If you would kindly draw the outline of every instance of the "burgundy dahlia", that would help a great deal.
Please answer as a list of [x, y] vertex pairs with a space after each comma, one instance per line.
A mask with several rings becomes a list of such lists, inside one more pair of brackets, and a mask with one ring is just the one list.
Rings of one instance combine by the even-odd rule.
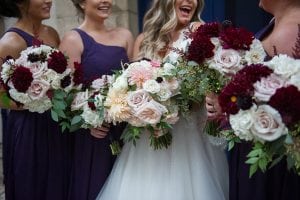
[[187, 57], [188, 60], [192, 60], [200, 64], [207, 58], [214, 56], [214, 51], [213, 51], [215, 47], [212, 42], [211, 42], [209, 37], [201, 35], [195, 35], [188, 50]]
[[290, 86], [282, 88], [276, 90], [276, 92], [271, 98], [269, 102], [269, 105], [276, 109], [280, 113], [284, 123], [288, 126], [298, 122], [300, 121], [300, 92], [297, 87], [293, 86]]
[[15, 88], [18, 92], [22, 92], [25, 93], [30, 86], [33, 80], [33, 77], [31, 71], [27, 68], [22, 66], [18, 66], [15, 70], [12, 75], [12, 82]]
[[84, 75], [83, 71], [82, 66], [80, 63], [76, 62], [74, 62], [74, 68], [75, 68], [73, 80], [75, 85], [79, 85], [84, 83], [84, 79], [83, 75]]
[[249, 50], [251, 45], [254, 38], [254, 37], [253, 33], [250, 32], [243, 28], [236, 28], [231, 27], [224, 29], [220, 34], [220, 38], [223, 42], [222, 46], [226, 49], [245, 50]]
[[63, 53], [59, 51], [53, 51], [55, 52], [51, 53], [50, 58], [48, 60], [48, 68], [52, 69], [58, 73], [62, 73], [66, 70], [67, 66], [67, 64], [68, 64], [66, 59]]
[[198, 35], [205, 35], [209, 37], [219, 37], [220, 29], [220, 24], [216, 22], [210, 22], [212, 23], [207, 23], [200, 26], [193, 34], [193, 36]]

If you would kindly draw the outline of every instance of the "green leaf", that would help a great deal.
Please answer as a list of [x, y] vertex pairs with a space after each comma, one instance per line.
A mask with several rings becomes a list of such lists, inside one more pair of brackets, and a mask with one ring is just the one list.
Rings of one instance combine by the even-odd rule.
[[247, 164], [254, 164], [258, 162], [259, 158], [257, 157], [252, 157], [247, 160], [246, 161]]
[[235, 145], [235, 142], [233, 141], [229, 141], [228, 146], [228, 151], [232, 150]]
[[266, 171], [268, 163], [267, 159], [263, 158], [259, 160], [258, 161], [258, 165], [260, 169], [264, 172]]
[[263, 149], [255, 149], [251, 151], [247, 156], [248, 157], [255, 157], [261, 155], [263, 151], [261, 150]]
[[71, 121], [71, 124], [72, 126], [81, 122], [82, 121], [82, 117], [80, 116], [74, 116]]
[[58, 116], [58, 115], [55, 111], [51, 109], [51, 116], [54, 121], [58, 122], [59, 121]]
[[53, 103], [53, 107], [55, 107], [55, 109], [62, 110], [64, 110], [66, 107], [67, 106], [65, 102], [60, 100], [61, 101], [57, 100], [53, 100], [52, 103]]
[[250, 166], [249, 176], [250, 178], [254, 175], [258, 168], [258, 165], [256, 164], [254, 164]]

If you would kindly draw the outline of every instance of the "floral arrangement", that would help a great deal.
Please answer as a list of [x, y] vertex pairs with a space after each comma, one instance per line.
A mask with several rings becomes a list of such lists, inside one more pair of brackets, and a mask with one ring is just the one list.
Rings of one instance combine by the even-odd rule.
[[250, 177], [259, 169], [263, 171], [272, 166], [286, 156], [288, 162], [289, 168], [294, 167], [300, 174], [300, 152], [299, 148], [300, 124], [300, 61], [284, 55], [278, 55], [271, 60], [262, 64], [255, 64], [246, 66], [235, 75], [232, 80], [222, 91], [219, 97], [219, 102], [223, 111], [227, 113], [232, 130], [227, 132], [227, 136], [231, 141], [231, 148], [234, 144], [234, 141], [242, 140], [254, 142], [253, 149], [248, 155], [247, 163], [250, 164]]
[[177, 104], [175, 101], [175, 97], [179, 91], [179, 83], [175, 77], [172, 74], [175, 67], [168, 63], [162, 64], [157, 62], [145, 60], [141, 60], [128, 64], [124, 65], [125, 68], [117, 74], [107, 94], [107, 97], [104, 106], [107, 110], [107, 117], [109, 121], [114, 123], [121, 122], [126, 122], [129, 124], [122, 137], [126, 141], [131, 141], [136, 142], [143, 130], [147, 130], [150, 135], [150, 145], [155, 149], [169, 146], [171, 142], [170, 125], [175, 123], [178, 119], [178, 113], [179, 109]]
[[[216, 22], [202, 24], [197, 30], [189, 35], [191, 42], [184, 57], [187, 62], [184, 62], [179, 69], [188, 71], [184, 77], [188, 77], [182, 82], [186, 83], [183, 87], [189, 89], [188, 98], [201, 100], [201, 97], [214, 93], [218, 94], [235, 73], [246, 65], [258, 63], [263, 61], [266, 55], [261, 43], [259, 40], [255, 39], [252, 33], [243, 28], [239, 28], [233, 27], [229, 22], [221, 24]], [[222, 118], [217, 121], [208, 121], [205, 130], [209, 135], [217, 136], [219, 137], [220, 128], [219, 123], [223, 120]], [[185, 68], [187, 64], [189, 67]], [[191, 82], [191, 76], [193, 79]]]
[[31, 112], [35, 112], [42, 113], [48, 110], [52, 107], [51, 98], [53, 90], [61, 89], [66, 90], [70, 89], [71, 85], [66, 81], [71, 71], [67, 69], [67, 60], [63, 53], [56, 49], [45, 45], [34, 45], [22, 51], [20, 57], [16, 59], [9, 58], [3, 63], [1, 73], [1, 80], [8, 92], [10, 97], [18, 103], [22, 105], [24, 109], [27, 109]]
[[52, 98], [52, 102], [53, 106], [51, 112], [53, 120], [59, 122], [61, 126], [63, 131], [67, 129], [71, 132], [78, 130], [80, 128], [95, 128], [102, 125], [103, 120], [100, 115], [104, 114], [101, 108], [101, 104], [104, 97], [105, 90], [109, 87], [105, 85], [108, 84], [109, 76], [104, 76], [101, 78], [94, 80], [90, 83], [85, 82], [83, 78], [83, 73], [81, 64], [74, 62], [74, 69], [70, 75], [68, 81], [72, 84], [72, 88], [68, 91], [64, 90], [55, 90]]

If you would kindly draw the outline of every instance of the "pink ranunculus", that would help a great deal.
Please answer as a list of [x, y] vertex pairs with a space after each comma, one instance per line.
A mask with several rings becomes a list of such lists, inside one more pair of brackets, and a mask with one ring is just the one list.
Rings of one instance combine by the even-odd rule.
[[263, 105], [258, 107], [258, 108], [254, 114], [254, 118], [253, 123], [251, 129], [252, 134], [258, 138], [264, 141], [273, 141], [284, 135], [288, 133], [288, 129], [287, 128], [283, 123], [281, 116], [278, 111], [275, 110], [275, 109], [268, 105]]
[[48, 82], [41, 80], [33, 80], [30, 87], [29, 87], [27, 91], [29, 96], [34, 100], [40, 99], [44, 97], [49, 89], [50, 88], [50, 84]]
[[162, 109], [163, 105], [159, 106], [158, 107], [158, 103], [152, 100], [153, 101], [148, 102], [144, 104], [136, 110], [135, 116], [137, 117], [143, 122], [147, 124], [155, 125], [156, 124], [160, 121], [163, 114]]
[[263, 78], [259, 81], [254, 84], [254, 95], [258, 100], [262, 101], [267, 102], [270, 100], [271, 96], [275, 94], [276, 90], [282, 87], [284, 87], [285, 83], [285, 81], [278, 76], [274, 74], [271, 74], [271, 75], [265, 78]]
[[137, 109], [146, 103], [149, 102], [151, 98], [149, 94], [144, 90], [136, 90], [138, 91], [134, 91], [129, 94], [127, 100], [128, 105], [135, 110]]

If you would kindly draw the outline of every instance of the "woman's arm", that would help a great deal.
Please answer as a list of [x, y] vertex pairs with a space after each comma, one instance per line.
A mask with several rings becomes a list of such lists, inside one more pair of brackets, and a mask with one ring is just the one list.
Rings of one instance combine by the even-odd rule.
[[141, 44], [144, 38], [144, 34], [142, 32], [136, 39], [134, 43], [133, 52], [133, 58], [134, 60], [141, 59], [138, 55], [139, 55], [140, 49]]

